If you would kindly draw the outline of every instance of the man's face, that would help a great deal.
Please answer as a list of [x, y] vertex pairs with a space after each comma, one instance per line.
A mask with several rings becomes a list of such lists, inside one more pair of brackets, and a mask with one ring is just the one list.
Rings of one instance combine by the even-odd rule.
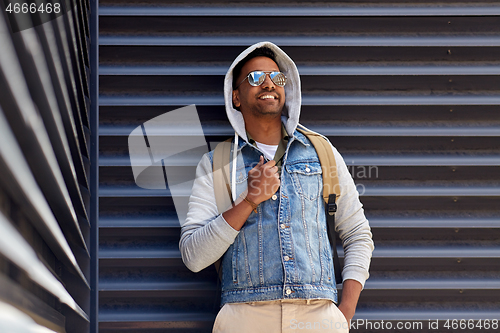
[[[280, 116], [285, 102], [285, 94], [284, 87], [277, 86], [270, 78], [267, 74], [265, 80], [260, 86], [255, 87], [250, 85], [247, 79], [235, 90], [233, 90], [233, 104], [240, 109], [243, 115], [250, 113], [256, 117], [269, 116], [275, 117]], [[240, 75], [235, 82], [240, 83], [251, 71], [280, 71], [278, 66], [270, 57], [260, 57], [256, 57], [248, 61], [242, 68]]]

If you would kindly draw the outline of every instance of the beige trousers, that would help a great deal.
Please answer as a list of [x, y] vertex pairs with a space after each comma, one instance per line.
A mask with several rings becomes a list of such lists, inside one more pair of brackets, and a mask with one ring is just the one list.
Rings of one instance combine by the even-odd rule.
[[331, 300], [319, 299], [311, 300], [283, 300], [243, 303], [226, 303], [219, 312], [216, 318], [213, 329], [213, 333], [279, 333], [302, 332], [347, 333], [349, 330], [349, 326], [343, 314]]

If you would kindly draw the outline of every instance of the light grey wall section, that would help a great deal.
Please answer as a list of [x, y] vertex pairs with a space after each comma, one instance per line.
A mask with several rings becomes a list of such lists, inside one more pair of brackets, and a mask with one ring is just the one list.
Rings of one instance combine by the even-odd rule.
[[35, 1], [31, 12], [8, 15], [3, 3], [0, 7], [0, 115], [0, 305], [1, 309], [0, 332], [56, 332], [81, 333], [89, 331], [90, 292], [90, 270], [89, 173], [89, 142], [90, 134], [88, 116], [89, 100], [89, 61], [87, 49], [89, 43], [88, 2], [69, 1]]
[[[100, 4], [100, 328], [103, 333], [126, 329], [130, 332], [152, 332], [155, 328], [167, 332], [210, 332], [216, 279], [212, 267], [194, 275], [183, 266], [178, 248], [179, 228], [169, 192], [142, 190], [135, 185], [127, 149], [127, 136], [135, 127], [156, 116], [185, 105], [196, 104], [209, 142], [220, 141], [232, 134], [223, 106], [223, 77], [232, 60], [247, 46], [258, 41], [269, 40], [279, 45], [296, 61], [301, 74], [303, 95], [301, 123], [328, 136], [343, 155], [358, 185], [366, 212], [372, 226], [376, 248], [372, 262], [371, 276], [362, 294], [355, 319], [384, 320], [412, 320], [423, 323], [423, 331], [428, 330], [428, 320], [438, 320], [442, 330], [447, 319], [499, 319], [500, 273], [500, 120], [500, 7], [496, 1], [443, 1], [439, 3], [415, 1], [347, 1], [341, 2], [317, 1], [230, 2], [104, 0]], [[182, 165], [193, 168], [197, 161], [183, 160]], [[368, 327], [359, 326], [353, 332], [369, 332]]]

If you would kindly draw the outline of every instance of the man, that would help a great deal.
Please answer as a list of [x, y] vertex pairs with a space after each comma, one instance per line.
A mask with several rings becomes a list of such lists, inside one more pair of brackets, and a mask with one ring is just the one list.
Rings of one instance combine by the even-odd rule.
[[182, 225], [180, 247], [183, 260], [187, 267], [196, 272], [210, 265], [222, 257], [222, 282], [221, 308], [214, 326], [214, 332], [284, 332], [306, 329], [310, 332], [347, 332], [368, 272], [373, 246], [369, 224], [365, 217], [354, 183], [339, 152], [332, 146], [337, 165], [341, 194], [337, 201], [336, 226], [344, 247], [343, 290], [341, 303], [336, 308], [337, 294], [331, 248], [328, 240], [322, 190], [322, 171], [316, 151], [305, 135], [296, 130], [300, 113], [301, 99], [299, 74], [293, 61], [277, 46], [267, 41], [253, 45], [239, 55], [230, 68], [225, 79], [225, 104], [228, 117], [235, 131], [230, 167], [231, 191], [235, 200], [233, 206], [219, 214], [214, 196], [213, 169], [213, 152], [206, 154], [199, 163], [190, 201], [187, 219]]

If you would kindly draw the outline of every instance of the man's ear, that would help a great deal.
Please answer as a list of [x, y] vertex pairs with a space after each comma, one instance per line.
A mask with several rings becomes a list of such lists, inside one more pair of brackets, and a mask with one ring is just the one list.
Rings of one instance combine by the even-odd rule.
[[232, 95], [232, 99], [234, 107], [236, 108], [240, 107], [241, 104], [239, 98], [239, 91], [237, 90], [233, 90]]

